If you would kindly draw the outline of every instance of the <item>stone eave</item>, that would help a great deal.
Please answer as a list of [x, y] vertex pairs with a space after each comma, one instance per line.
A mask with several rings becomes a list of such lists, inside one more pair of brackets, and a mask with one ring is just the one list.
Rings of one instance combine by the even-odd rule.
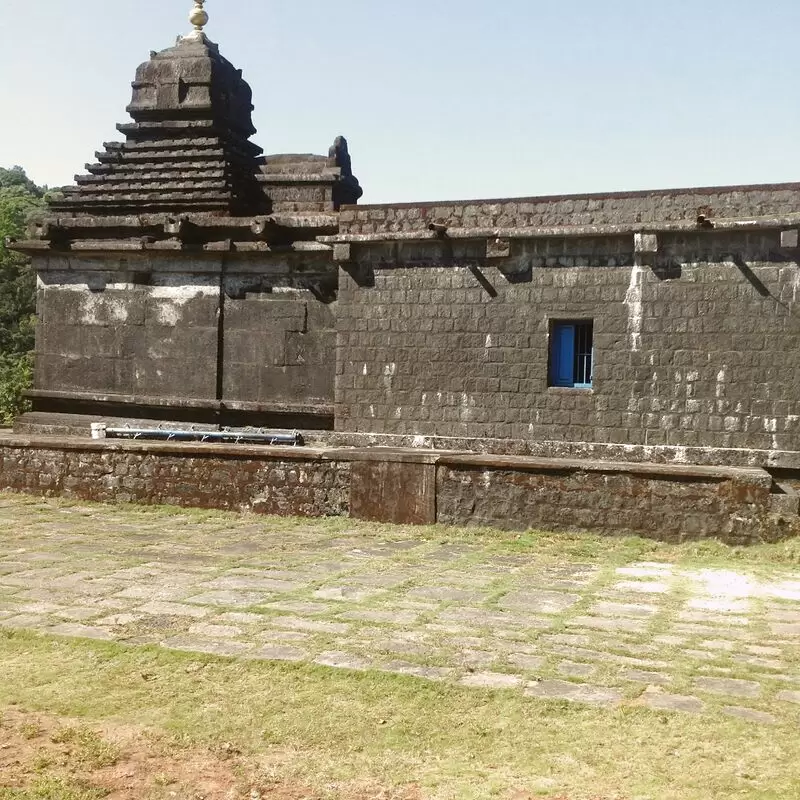
[[280, 254], [290, 253], [331, 252], [332, 246], [315, 241], [299, 241], [282, 244], [270, 244], [264, 241], [237, 241], [228, 239], [208, 242], [201, 245], [186, 245], [178, 240], [165, 240], [153, 242], [133, 239], [115, 240], [76, 240], [64, 245], [54, 245], [50, 242], [38, 240], [24, 240], [18, 241], [9, 239], [6, 244], [10, 249], [29, 255], [35, 255], [43, 253], [89, 253], [100, 254], [126, 252], [184, 252], [188, 254], [195, 254], [199, 252], [271, 253]]
[[331, 249], [328, 244], [317, 242], [318, 236], [338, 231], [338, 213], [279, 213], [263, 216], [231, 217], [202, 214], [122, 216], [52, 216], [36, 218], [29, 223], [28, 238], [23, 240], [8, 239], [8, 247], [21, 252], [68, 251], [120, 252], [125, 251], [237, 250], [243, 252], [268, 251], [273, 247], [285, 250], [288, 246], [300, 251]]

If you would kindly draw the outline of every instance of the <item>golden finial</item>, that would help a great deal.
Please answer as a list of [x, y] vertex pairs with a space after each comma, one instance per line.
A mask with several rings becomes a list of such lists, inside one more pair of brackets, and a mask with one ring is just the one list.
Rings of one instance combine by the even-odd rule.
[[179, 44], [181, 41], [190, 42], [206, 42], [208, 41], [203, 31], [204, 26], [209, 22], [209, 16], [204, 7], [206, 0], [194, 0], [195, 4], [189, 15], [189, 21], [194, 26], [194, 30], [187, 35], [179, 38]]
[[209, 22], [209, 15], [204, 9], [205, 0], [195, 0], [195, 5], [190, 14], [189, 19], [190, 23], [193, 25], [196, 32], [202, 33], [204, 26]]

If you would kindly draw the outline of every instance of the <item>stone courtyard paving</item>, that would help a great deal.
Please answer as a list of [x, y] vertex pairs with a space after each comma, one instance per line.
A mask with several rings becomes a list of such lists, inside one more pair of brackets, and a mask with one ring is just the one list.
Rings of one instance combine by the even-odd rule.
[[242, 658], [306, 662], [353, 670], [380, 670], [466, 686], [519, 691], [527, 696], [600, 705], [638, 704], [667, 712], [730, 715], [757, 724], [796, 723], [800, 716], [800, 571], [777, 566], [752, 571], [678, 566], [663, 562], [583, 564], [513, 549], [513, 542], [427, 531], [340, 521], [274, 520], [228, 514], [71, 505], [0, 494], [0, 628], [32, 630], [58, 636], [90, 638]]

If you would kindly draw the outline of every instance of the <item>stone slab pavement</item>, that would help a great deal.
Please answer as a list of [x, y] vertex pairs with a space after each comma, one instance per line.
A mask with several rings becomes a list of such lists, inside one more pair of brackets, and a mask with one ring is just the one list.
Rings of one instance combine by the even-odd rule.
[[800, 722], [800, 572], [776, 568], [766, 575], [719, 569], [685, 569], [667, 563], [597, 564], [556, 561], [491, 541], [398, 528], [336, 521], [274, 521], [245, 516], [62, 504], [0, 494], [0, 629], [19, 629], [240, 658], [312, 663], [338, 669], [377, 670], [477, 688], [519, 691], [529, 697], [615, 707], [624, 704], [683, 714], [725, 714], [757, 725]]

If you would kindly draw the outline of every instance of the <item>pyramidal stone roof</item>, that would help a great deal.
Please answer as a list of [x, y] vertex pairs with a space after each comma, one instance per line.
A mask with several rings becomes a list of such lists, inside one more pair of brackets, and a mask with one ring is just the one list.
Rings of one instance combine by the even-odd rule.
[[63, 198], [51, 203], [52, 211], [79, 214], [123, 216], [133, 214], [203, 212], [231, 216], [270, 213], [270, 201], [263, 188], [262, 149], [248, 140], [256, 131], [252, 122], [252, 91], [240, 72], [220, 54], [218, 46], [201, 33], [179, 39], [176, 46], [155, 54], [137, 70], [129, 112], [134, 122], [116, 126], [126, 137], [125, 142], [106, 142], [104, 151], [97, 153], [98, 164], [87, 165], [89, 174], [76, 177], [77, 186], [65, 189]]

